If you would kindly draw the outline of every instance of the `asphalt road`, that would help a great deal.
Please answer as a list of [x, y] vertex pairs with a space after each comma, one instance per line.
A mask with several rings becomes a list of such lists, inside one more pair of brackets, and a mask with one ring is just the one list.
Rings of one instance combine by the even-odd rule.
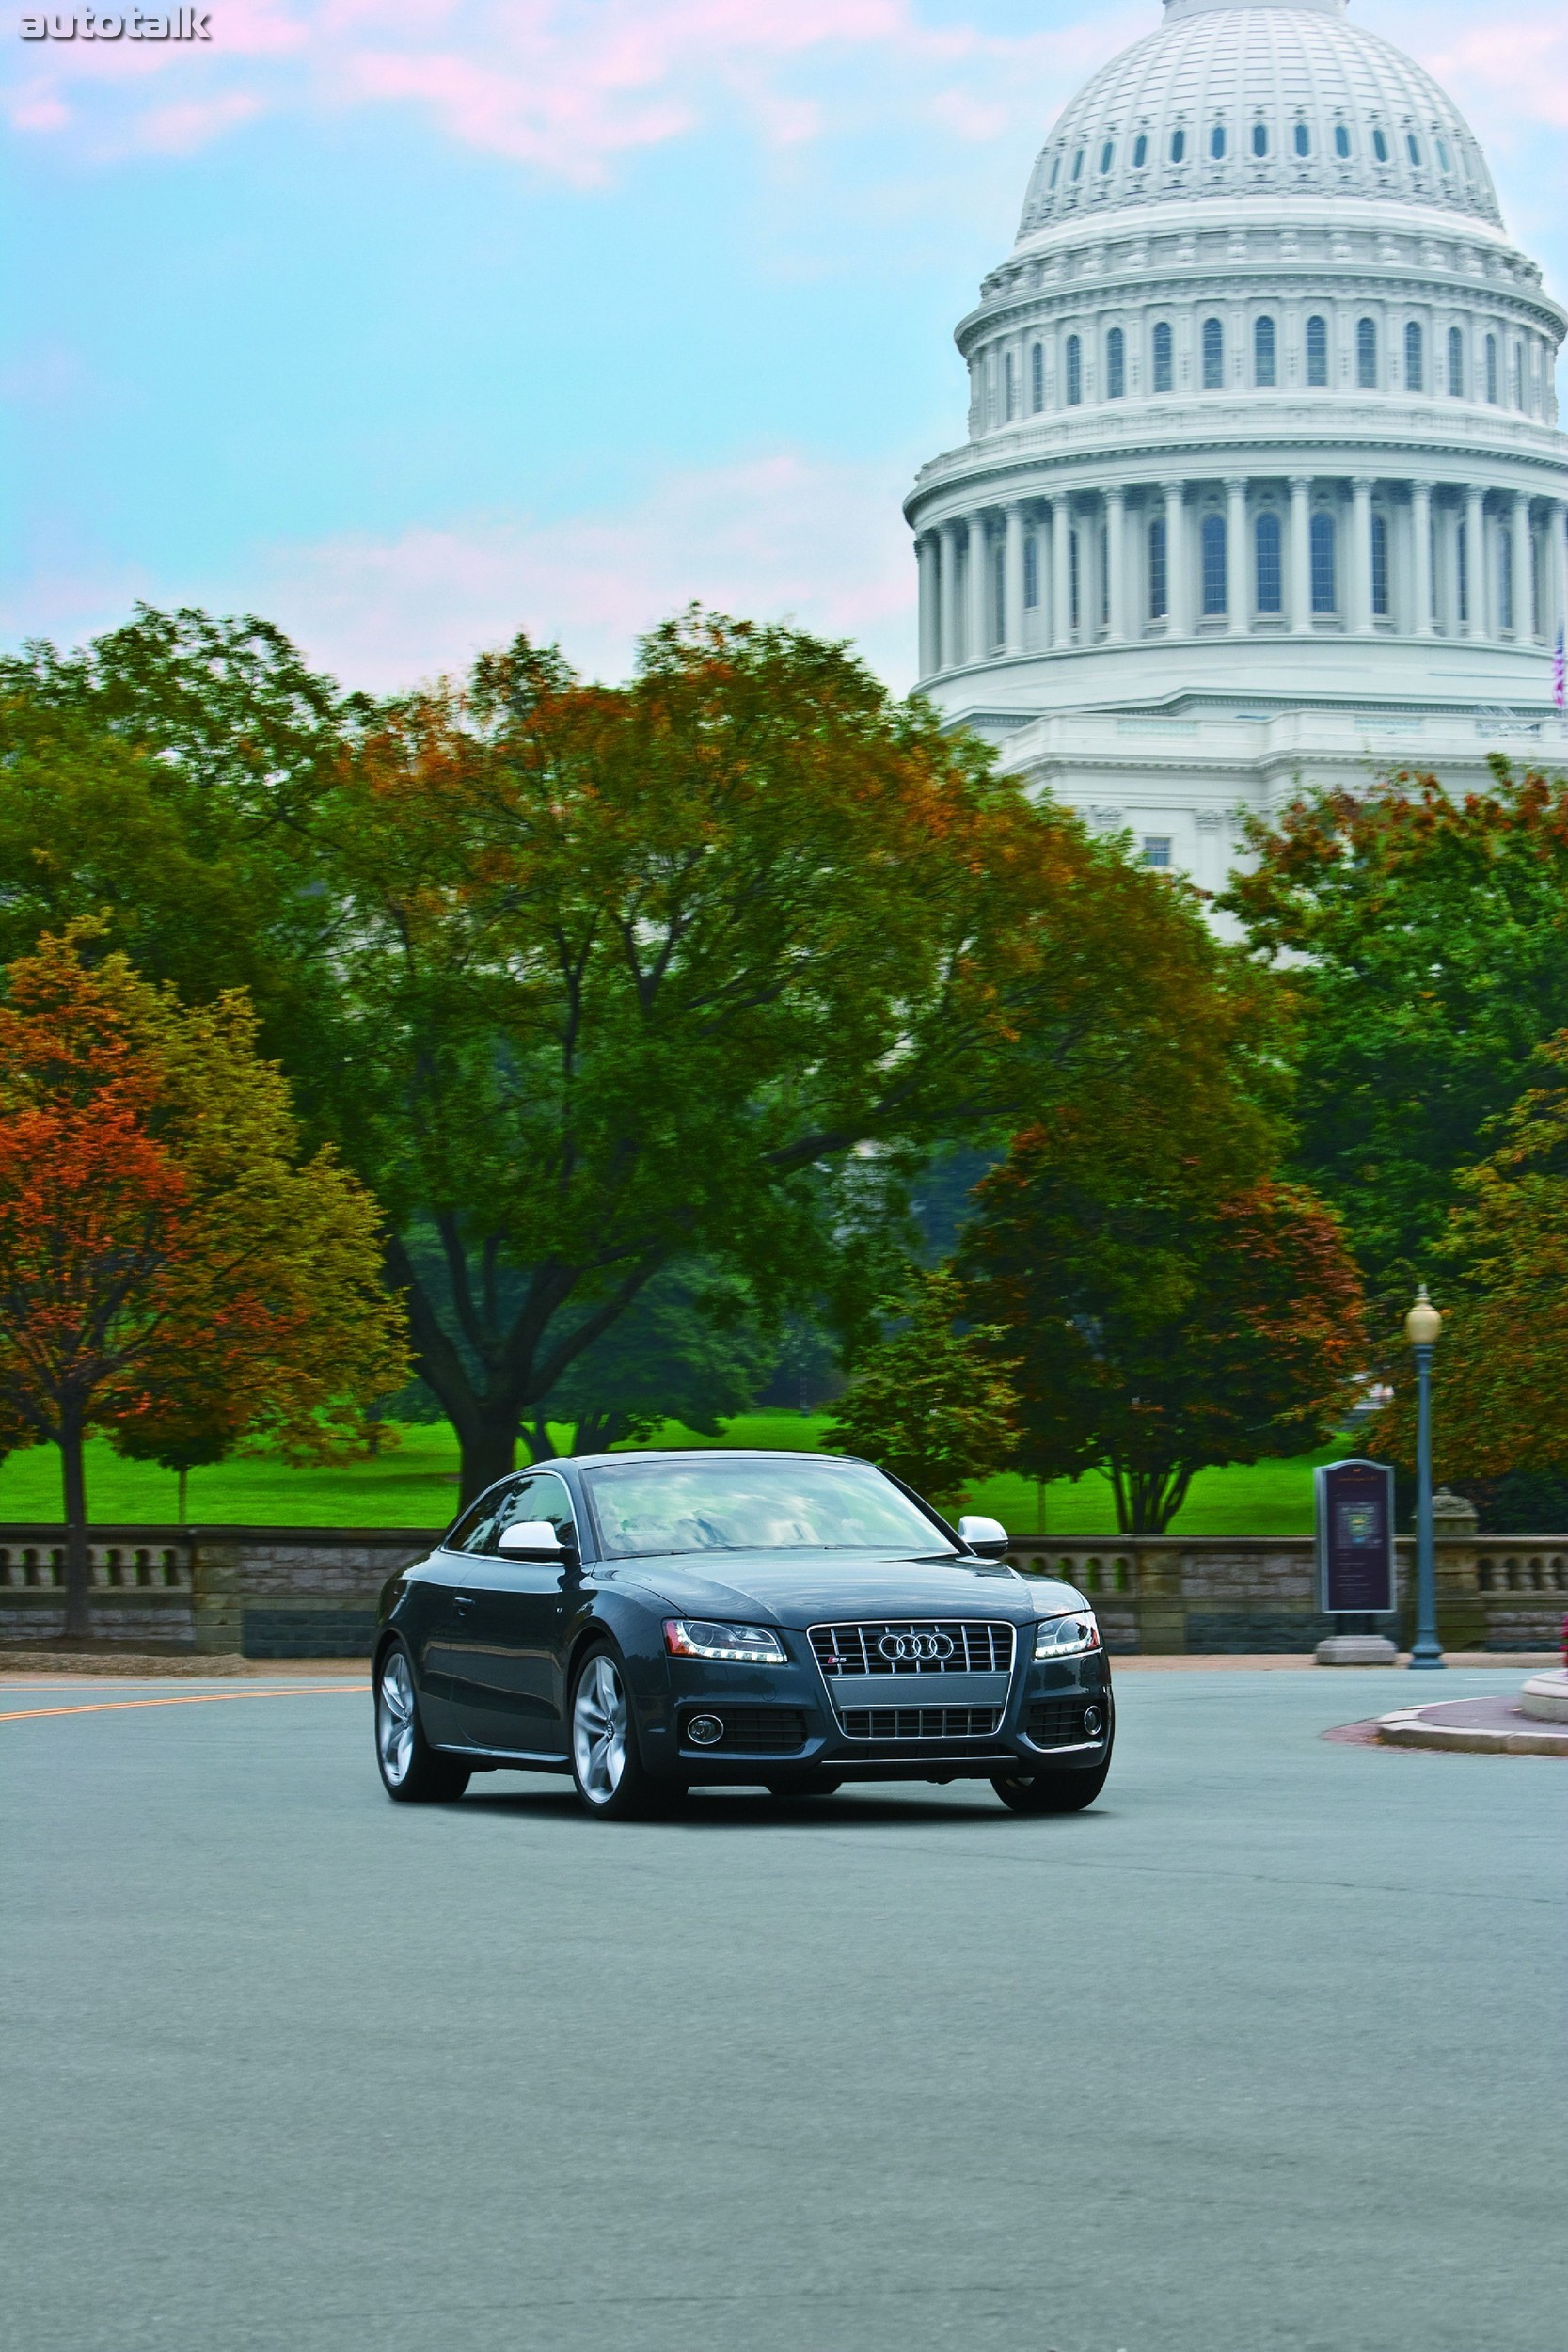
[[[1394, 1754], [1323, 1742], [1321, 1728], [1410, 1700], [1409, 1676], [1234, 1673], [1124, 1675], [1118, 1755], [1104, 1799], [1085, 1817], [1028, 1821], [979, 1790], [888, 1791], [784, 1809], [738, 1794], [695, 1801], [681, 1822], [618, 1828], [581, 1820], [562, 1783], [499, 1775], [440, 1812], [390, 1806], [373, 1774], [368, 1697], [339, 1690], [0, 1721], [0, 2315], [19, 2352], [1536, 2352], [1563, 2340], [1563, 1869], [1568, 1770], [1549, 1759]], [[237, 1687], [10, 1684], [0, 1712]], [[1450, 1673], [1443, 1696], [1513, 1688], [1518, 1673]]]

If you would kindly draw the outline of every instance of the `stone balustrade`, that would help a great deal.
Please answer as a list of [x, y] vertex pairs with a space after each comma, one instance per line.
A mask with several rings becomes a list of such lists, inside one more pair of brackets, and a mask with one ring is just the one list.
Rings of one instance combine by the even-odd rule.
[[[437, 1530], [119, 1526], [95, 1527], [90, 1542], [93, 1638], [124, 1647], [258, 1657], [361, 1655], [370, 1649], [379, 1592], [387, 1577], [431, 1548]], [[1309, 1651], [1336, 1624], [1316, 1610], [1313, 1544], [1309, 1537], [1077, 1536], [1019, 1534], [1010, 1547], [1015, 1565], [1027, 1574], [1060, 1576], [1091, 1598], [1112, 1652], [1172, 1655]], [[1448, 1649], [1555, 1650], [1568, 1599], [1568, 1535], [1478, 1534], [1442, 1534], [1436, 1544], [1440, 1635]], [[60, 1527], [0, 1523], [0, 1645], [49, 1645], [64, 1627], [65, 1534]], [[1411, 1632], [1414, 1544], [1399, 1542], [1399, 1639], [1407, 1643]]]

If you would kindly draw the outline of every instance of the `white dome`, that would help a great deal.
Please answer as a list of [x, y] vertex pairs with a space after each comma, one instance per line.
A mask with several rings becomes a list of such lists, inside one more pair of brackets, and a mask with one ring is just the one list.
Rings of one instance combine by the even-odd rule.
[[1391, 44], [1347, 21], [1344, 0], [1166, 0], [1165, 23], [1103, 68], [1066, 108], [1035, 165], [1020, 227], [1021, 241], [1055, 223], [1185, 198], [1297, 195], [1319, 200], [1343, 197], [1452, 211], [1501, 226], [1496, 194], [1480, 147], [1457, 108], [1428, 73]]

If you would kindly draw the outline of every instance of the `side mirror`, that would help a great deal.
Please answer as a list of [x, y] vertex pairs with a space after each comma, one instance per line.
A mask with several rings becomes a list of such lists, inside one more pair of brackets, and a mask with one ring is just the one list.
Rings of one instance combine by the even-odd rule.
[[500, 1556], [551, 1562], [576, 1555], [576, 1546], [562, 1538], [554, 1525], [546, 1520], [518, 1520], [508, 1525], [499, 1535], [497, 1549]]
[[1010, 1541], [1006, 1531], [995, 1518], [977, 1515], [966, 1515], [958, 1521], [959, 1537], [971, 1550], [990, 1559], [1001, 1560], [1006, 1554]]

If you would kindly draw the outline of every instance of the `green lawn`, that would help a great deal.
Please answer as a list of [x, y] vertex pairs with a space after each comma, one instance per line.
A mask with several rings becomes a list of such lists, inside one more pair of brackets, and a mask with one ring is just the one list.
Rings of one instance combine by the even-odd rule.
[[[188, 1517], [201, 1522], [433, 1527], [446, 1524], [455, 1509], [459, 1454], [447, 1425], [404, 1427], [398, 1444], [375, 1460], [323, 1469], [293, 1469], [268, 1458], [242, 1459], [190, 1473]], [[1313, 1464], [1352, 1450], [1344, 1441], [1313, 1455], [1198, 1473], [1173, 1532], [1193, 1534], [1273, 1534], [1311, 1533]], [[970, 1502], [1021, 1534], [1044, 1529], [1064, 1535], [1110, 1534], [1116, 1529], [1110, 1488], [1104, 1477], [1093, 1472], [1077, 1481], [1055, 1481], [1042, 1489], [1016, 1475], [1001, 1476], [975, 1488]], [[101, 1440], [88, 1449], [87, 1479], [90, 1515], [96, 1521], [171, 1522], [176, 1513], [176, 1479], [152, 1466], [122, 1461]], [[59, 1466], [54, 1449], [37, 1448], [10, 1454], [0, 1466], [0, 1520], [57, 1521], [60, 1511]], [[737, 1417], [717, 1441], [693, 1437], [673, 1423], [660, 1433], [662, 1443], [815, 1449], [827, 1417], [781, 1410]]]

